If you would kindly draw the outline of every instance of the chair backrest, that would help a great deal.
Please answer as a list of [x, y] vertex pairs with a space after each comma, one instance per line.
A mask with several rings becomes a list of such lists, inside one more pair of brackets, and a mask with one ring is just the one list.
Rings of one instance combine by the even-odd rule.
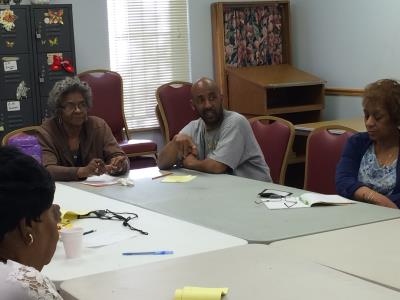
[[10, 138], [14, 137], [21, 134], [32, 135], [36, 136], [38, 129], [39, 131], [40, 126], [28, 126], [30, 127], [25, 127], [17, 129], [7, 133], [3, 138], [1, 144], [3, 146], [8, 145]]
[[344, 147], [348, 138], [356, 132], [355, 130], [344, 126], [336, 125], [330, 125], [317, 128], [312, 131], [307, 138], [306, 155], [304, 189], [310, 191], [326, 194], [336, 194], [335, 179], [336, 166], [340, 159]]
[[156, 91], [156, 95], [160, 116], [161, 116], [162, 124], [160, 122], [160, 127], [164, 129], [163, 136], [166, 143], [170, 141], [179, 131], [191, 121], [197, 119], [199, 116], [192, 106], [191, 101], [191, 88], [192, 84], [188, 82], [174, 81], [160, 86]]
[[161, 133], [162, 133], [164, 140], [164, 142], [168, 142], [165, 139], [165, 128], [164, 124], [160, 110], [159, 106], [160, 105], [156, 104], [155, 111], [156, 116], [159, 123]]
[[38, 140], [36, 136], [38, 131], [40, 127], [38, 126], [31, 126], [29, 127], [25, 127], [17, 129], [8, 133], [4, 136], [2, 140], [1, 145], [5, 146], [6, 145], [11, 145], [16, 147], [24, 153], [33, 157], [41, 163], [42, 156], [42, 152]]
[[93, 107], [89, 110], [89, 115], [97, 116], [105, 120], [110, 127], [117, 141], [120, 142], [128, 139], [128, 130], [124, 113], [123, 102], [123, 81], [121, 76], [116, 72], [108, 70], [92, 70], [83, 72], [77, 75], [81, 81], [86, 81], [92, 90], [93, 102]]
[[259, 144], [270, 170], [271, 177], [274, 183], [284, 184], [288, 157], [291, 152], [295, 134], [295, 130], [293, 124], [286, 120], [272, 116], [259, 116], [261, 117], [256, 117], [249, 120], [254, 134]]

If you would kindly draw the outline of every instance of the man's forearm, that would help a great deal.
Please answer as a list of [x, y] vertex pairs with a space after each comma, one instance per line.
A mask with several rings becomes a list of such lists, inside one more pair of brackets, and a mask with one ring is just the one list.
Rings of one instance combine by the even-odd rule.
[[177, 161], [178, 151], [175, 146], [173, 141], [170, 141], [159, 153], [158, 157], [158, 161], [157, 163], [159, 168], [162, 169], [168, 169], [172, 167]]
[[218, 174], [226, 172], [226, 171], [228, 167], [224, 164], [219, 162], [212, 159], [207, 158], [203, 160], [199, 160], [196, 158], [192, 157], [184, 160], [184, 167], [187, 168], [203, 172]]

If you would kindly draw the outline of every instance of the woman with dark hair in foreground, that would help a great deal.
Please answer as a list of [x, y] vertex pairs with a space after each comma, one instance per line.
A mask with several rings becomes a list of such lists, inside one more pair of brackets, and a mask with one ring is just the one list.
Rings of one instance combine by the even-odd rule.
[[22, 153], [14, 147], [0, 147], [0, 283], [1, 299], [21, 300], [30, 299], [62, 299], [52, 282], [40, 273], [44, 265], [49, 263], [55, 251], [58, 238], [57, 224], [60, 220], [60, 210], [58, 205], [53, 204], [53, 200], [55, 189], [54, 181], [48, 171], [33, 158]]

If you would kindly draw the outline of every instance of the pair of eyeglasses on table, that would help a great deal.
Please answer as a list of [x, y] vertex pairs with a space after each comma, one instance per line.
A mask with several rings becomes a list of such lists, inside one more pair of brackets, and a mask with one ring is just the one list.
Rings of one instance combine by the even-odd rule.
[[[88, 218], [97, 218], [105, 220], [117, 220], [122, 221], [122, 225], [129, 228], [131, 230], [136, 231], [144, 235], [148, 235], [148, 232], [146, 232], [131, 225], [129, 222], [130, 221], [139, 217], [136, 213], [124, 212], [118, 212], [120, 213], [113, 212], [107, 209], [103, 210], [99, 210], [91, 211], [88, 213], [83, 215], [79, 215], [78, 217], [79, 219]], [[128, 216], [123, 216], [126, 215]]]
[[292, 207], [297, 204], [297, 200], [293, 200], [293, 197], [289, 197], [293, 194], [290, 192], [281, 191], [275, 190], [266, 189], [264, 190], [258, 194], [259, 198], [255, 200], [256, 205], [257, 204], [261, 204], [267, 202], [283, 202], [284, 205], [289, 208]]

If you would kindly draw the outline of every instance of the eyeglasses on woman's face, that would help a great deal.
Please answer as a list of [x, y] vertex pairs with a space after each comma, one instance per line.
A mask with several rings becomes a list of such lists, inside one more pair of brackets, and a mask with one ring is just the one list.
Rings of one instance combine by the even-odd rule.
[[74, 112], [78, 110], [82, 111], [86, 111], [87, 109], [87, 105], [85, 101], [79, 102], [80, 103], [68, 102], [70, 101], [63, 103], [62, 108], [63, 108], [65, 112]]
[[87, 113], [86, 112], [88, 108], [87, 103], [85, 99], [82, 94], [78, 91], [72, 91], [74, 92], [70, 92], [63, 96], [62, 102], [60, 103], [61, 107], [65, 113], [69, 113], [81, 111], [85, 113]]

